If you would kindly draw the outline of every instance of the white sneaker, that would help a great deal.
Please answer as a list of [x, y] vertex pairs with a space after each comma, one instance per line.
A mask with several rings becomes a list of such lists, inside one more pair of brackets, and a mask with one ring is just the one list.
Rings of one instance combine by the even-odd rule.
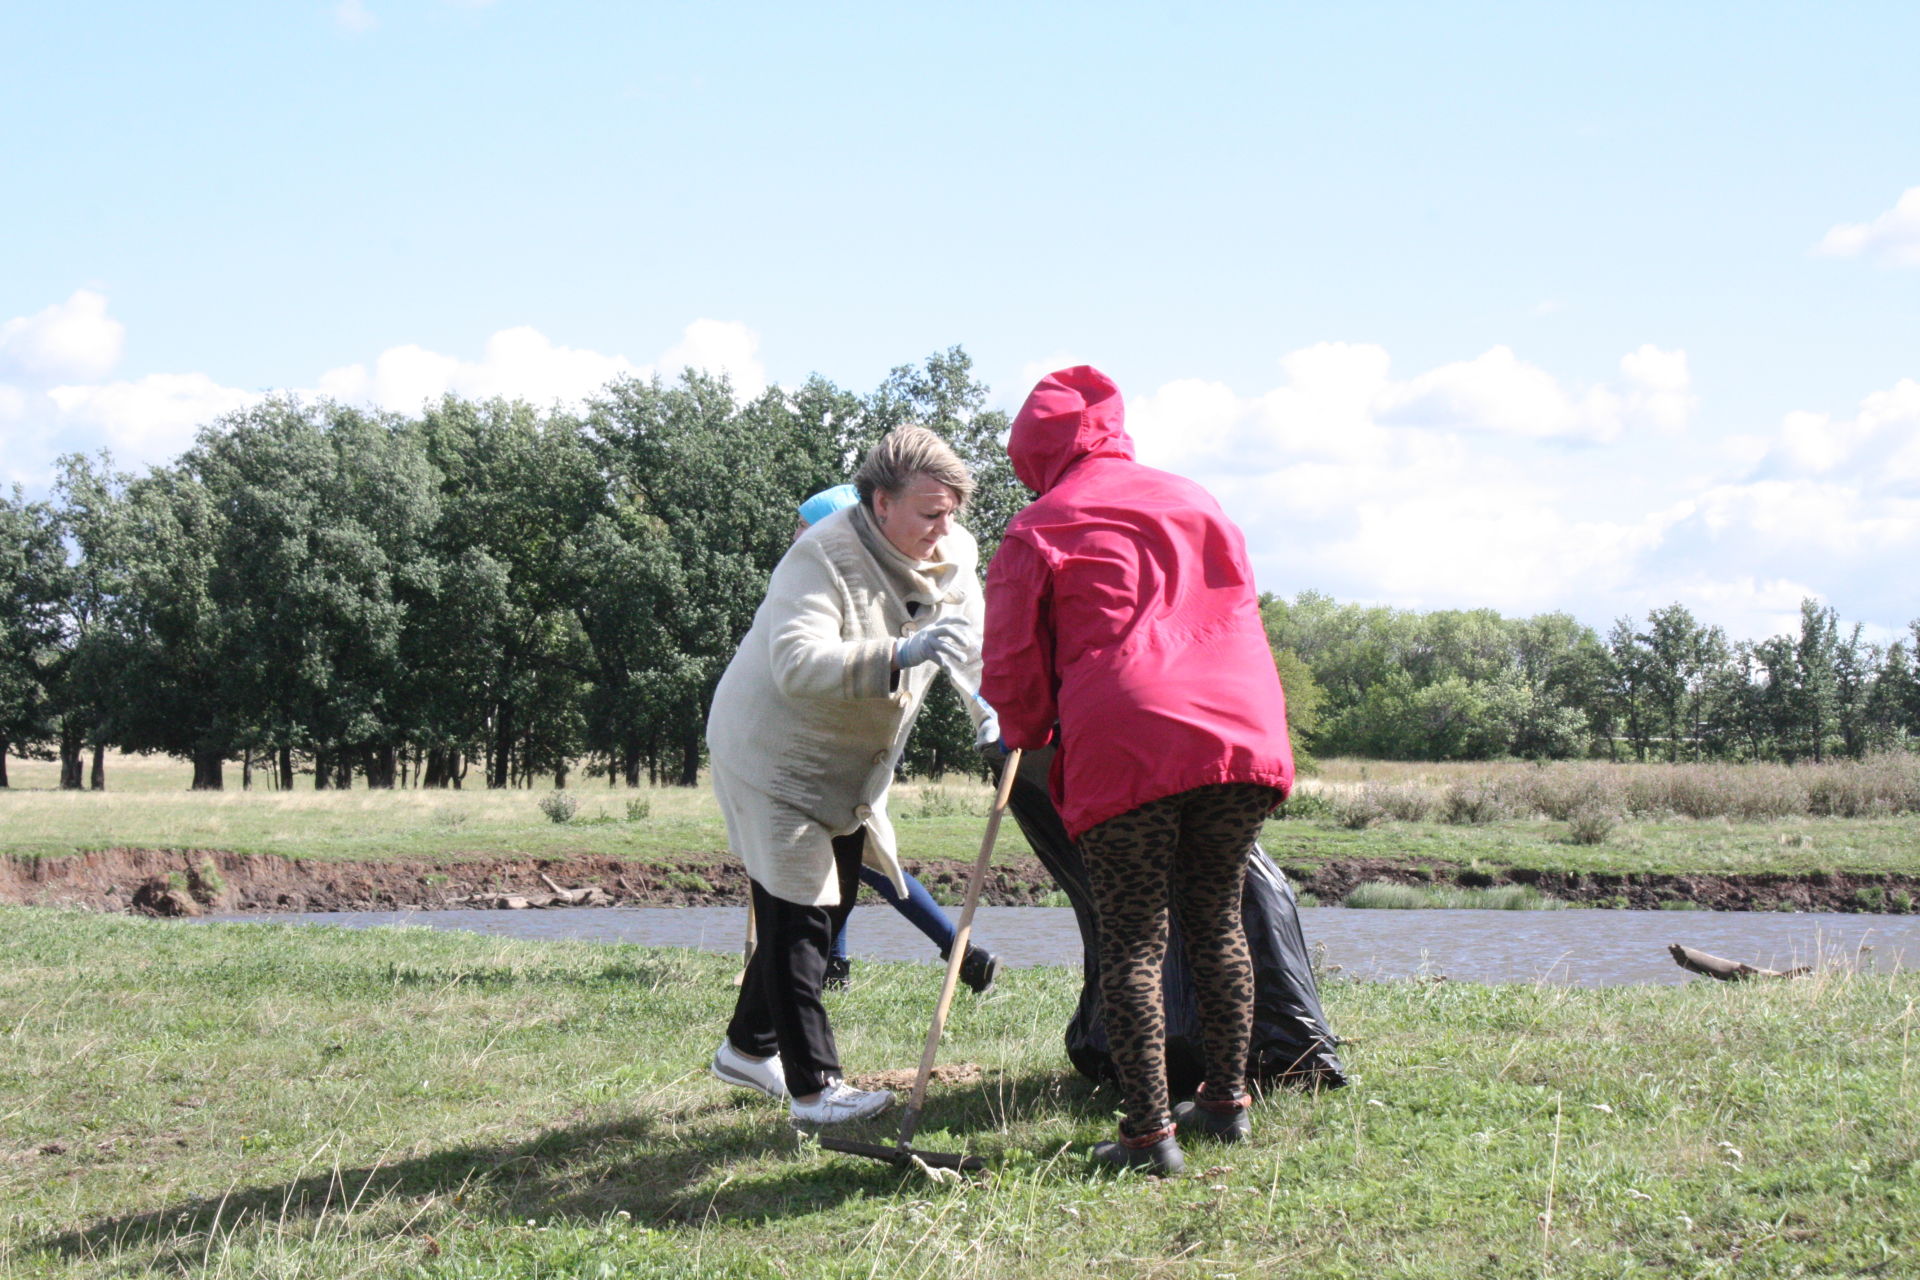
[[727, 1084], [756, 1091], [776, 1100], [787, 1098], [787, 1091], [781, 1062], [778, 1053], [762, 1061], [755, 1061], [734, 1048], [728, 1040], [723, 1039], [712, 1060], [710, 1067], [711, 1074]]
[[831, 1125], [862, 1119], [882, 1113], [892, 1105], [895, 1095], [888, 1090], [863, 1091], [848, 1085], [841, 1079], [829, 1079], [814, 1103], [791, 1102], [791, 1116], [795, 1123], [811, 1126]]

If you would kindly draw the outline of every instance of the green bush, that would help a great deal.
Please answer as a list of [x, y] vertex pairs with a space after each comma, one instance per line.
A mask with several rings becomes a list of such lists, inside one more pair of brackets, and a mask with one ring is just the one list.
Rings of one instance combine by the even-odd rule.
[[627, 820], [631, 822], [645, 821], [651, 816], [651, 802], [649, 798], [641, 797], [627, 799], [626, 806], [626, 812]]
[[566, 824], [573, 820], [579, 810], [579, 803], [576, 797], [567, 791], [555, 790], [542, 797], [538, 803], [540, 811], [551, 821], [557, 824]]
[[1502, 802], [1495, 787], [1483, 782], [1469, 782], [1448, 787], [1442, 802], [1442, 816], [1446, 822], [1458, 825], [1477, 825], [1495, 822], [1506, 816], [1506, 807]]
[[1598, 845], [1606, 841], [1618, 823], [1618, 816], [1613, 812], [1597, 803], [1576, 810], [1568, 816], [1568, 838], [1571, 843], [1584, 846]]

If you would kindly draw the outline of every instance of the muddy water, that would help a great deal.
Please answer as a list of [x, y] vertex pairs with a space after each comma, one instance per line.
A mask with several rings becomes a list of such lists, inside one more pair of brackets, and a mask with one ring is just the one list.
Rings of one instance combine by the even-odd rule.
[[[1675, 942], [1728, 958], [1779, 969], [1817, 962], [1841, 962], [1884, 971], [1920, 965], [1920, 917], [1849, 914], [1591, 910], [1539, 911], [1429, 910], [1358, 910], [1309, 907], [1299, 913], [1308, 942], [1325, 948], [1325, 964], [1346, 976], [1374, 980], [1428, 974], [1485, 983], [1546, 981], [1591, 986], [1686, 982], [1694, 978], [1674, 964], [1665, 948]], [[743, 940], [746, 912], [738, 906], [507, 911], [469, 910], [287, 914], [211, 917], [218, 920], [366, 927], [408, 925], [465, 930], [503, 937], [621, 942], [738, 953]], [[974, 936], [1014, 967], [1078, 964], [1081, 941], [1070, 909], [982, 907], [976, 918]], [[893, 911], [864, 904], [853, 916], [848, 942], [855, 958], [937, 962], [933, 946]]]

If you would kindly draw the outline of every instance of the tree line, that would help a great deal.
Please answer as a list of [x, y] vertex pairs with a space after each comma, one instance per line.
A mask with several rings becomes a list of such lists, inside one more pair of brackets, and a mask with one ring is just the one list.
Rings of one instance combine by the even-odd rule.
[[[918, 421], [941, 433], [974, 468], [980, 487], [968, 523], [989, 556], [1009, 516], [1026, 501], [997, 442], [1006, 425], [958, 347], [893, 371], [873, 392], [861, 396], [820, 378], [741, 401], [723, 378], [616, 380], [578, 411], [448, 397], [410, 416], [277, 397], [208, 425], [180, 459], [137, 476], [115, 472], [108, 457], [63, 457], [49, 502], [0, 497], [0, 787], [8, 753], [59, 760], [62, 787], [102, 786], [105, 751], [160, 752], [192, 762], [194, 788], [219, 789], [236, 761], [245, 782], [291, 789], [297, 771], [312, 770], [315, 787], [517, 785], [582, 768], [611, 782], [696, 782], [710, 697], [795, 529], [797, 502], [848, 477], [868, 448], [896, 424]], [[919, 773], [976, 765], [970, 726], [957, 699], [942, 693], [922, 716], [907, 761]]]
[[[900, 422], [920, 421], [943, 434], [973, 467], [980, 483], [967, 523], [989, 559], [1009, 518], [1027, 501], [998, 442], [1007, 425], [957, 347], [895, 371], [865, 396], [818, 378], [741, 401], [723, 378], [620, 379], [576, 410], [447, 397], [411, 416], [277, 397], [208, 425], [180, 459], [137, 476], [115, 472], [108, 457], [64, 457], [49, 501], [0, 496], [0, 787], [9, 754], [59, 760], [62, 787], [102, 786], [106, 751], [160, 752], [192, 762], [195, 788], [221, 788], [230, 764], [281, 789], [309, 770], [316, 786], [515, 786], [580, 770], [611, 783], [697, 782], [709, 699], [793, 533], [798, 501], [847, 477], [871, 443]], [[1920, 635], [1879, 646], [1813, 599], [1802, 603], [1799, 633], [1736, 643], [1677, 603], [1600, 633], [1561, 612], [1510, 620], [1491, 610], [1419, 612], [1347, 603], [1310, 591], [1261, 601], [1301, 752], [1406, 759], [1820, 760], [1920, 742]], [[906, 767], [919, 774], [978, 768], [965, 711], [940, 681], [909, 746]]]
[[1650, 611], [1642, 623], [1623, 616], [1603, 636], [1563, 612], [1508, 619], [1491, 610], [1417, 612], [1347, 603], [1307, 591], [1292, 600], [1264, 595], [1262, 611], [1288, 690], [1291, 717], [1313, 750], [1323, 754], [1418, 760], [1521, 758], [1542, 759], [1819, 761], [1911, 746], [1920, 740], [1920, 619], [1911, 624], [1910, 635], [1885, 645], [1866, 642], [1861, 624], [1843, 625], [1834, 609], [1812, 599], [1802, 601], [1798, 632], [1730, 642], [1722, 628], [1703, 624], [1681, 603]]

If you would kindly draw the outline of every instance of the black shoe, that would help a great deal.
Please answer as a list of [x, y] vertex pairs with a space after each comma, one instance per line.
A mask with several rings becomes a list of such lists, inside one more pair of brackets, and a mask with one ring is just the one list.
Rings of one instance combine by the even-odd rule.
[[1218, 1110], [1204, 1106], [1196, 1099], [1180, 1103], [1173, 1110], [1173, 1118], [1178, 1132], [1183, 1135], [1208, 1137], [1224, 1143], [1237, 1143], [1247, 1139], [1251, 1132], [1250, 1119], [1246, 1107], [1237, 1106], [1229, 1110]]
[[960, 970], [960, 980], [977, 995], [984, 995], [993, 988], [1001, 963], [994, 954], [969, 944], [963, 958]]
[[826, 965], [822, 983], [823, 989], [844, 990], [850, 985], [850, 961], [847, 957], [829, 956]]
[[1101, 1171], [1136, 1169], [1158, 1176], [1175, 1176], [1185, 1172], [1184, 1157], [1176, 1138], [1170, 1135], [1144, 1147], [1129, 1146], [1123, 1141], [1098, 1142], [1091, 1150], [1091, 1163], [1094, 1169]]

